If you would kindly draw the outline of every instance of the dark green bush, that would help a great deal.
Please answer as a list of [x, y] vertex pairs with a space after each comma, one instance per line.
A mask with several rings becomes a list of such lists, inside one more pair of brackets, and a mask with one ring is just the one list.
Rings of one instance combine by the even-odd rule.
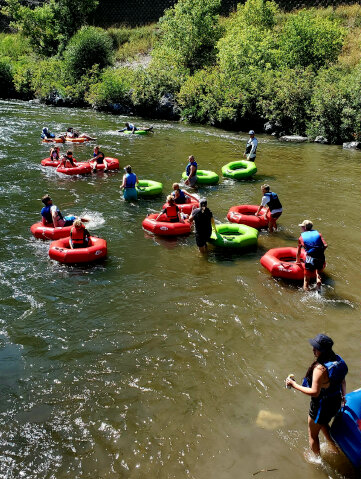
[[0, 60], [0, 98], [7, 98], [12, 96], [14, 92], [13, 76], [12, 71], [12, 67], [10, 58], [6, 57], [1, 57]]
[[66, 72], [69, 77], [76, 80], [88, 73], [91, 68], [96, 64], [102, 69], [111, 64], [113, 60], [113, 53], [112, 42], [109, 36], [104, 30], [93, 27], [82, 27], [71, 39], [64, 53], [66, 68]]
[[115, 51], [117, 49], [125, 43], [129, 41], [131, 34], [132, 30], [129, 28], [108, 28], [107, 32], [111, 39], [112, 40], [113, 48]]

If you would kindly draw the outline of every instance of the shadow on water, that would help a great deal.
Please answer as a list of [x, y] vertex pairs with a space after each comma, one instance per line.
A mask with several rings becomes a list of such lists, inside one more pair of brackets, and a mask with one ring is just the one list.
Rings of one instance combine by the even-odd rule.
[[241, 258], [246, 260], [250, 260], [254, 255], [257, 249], [257, 246], [252, 246], [245, 248], [239, 248], [215, 247], [209, 244], [209, 255], [211, 260], [212, 258], [215, 262], [220, 263], [226, 262], [229, 263], [234, 263]]

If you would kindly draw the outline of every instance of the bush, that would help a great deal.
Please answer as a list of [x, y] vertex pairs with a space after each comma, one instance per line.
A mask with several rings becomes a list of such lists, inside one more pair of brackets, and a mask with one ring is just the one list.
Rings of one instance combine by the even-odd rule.
[[338, 21], [326, 18], [318, 14], [316, 9], [313, 8], [308, 10], [302, 10], [295, 14], [290, 15], [284, 24], [280, 38], [280, 46], [282, 54], [280, 59], [284, 65], [293, 68], [299, 66], [305, 67], [311, 66], [316, 70], [335, 61], [341, 51], [344, 39], [347, 31], [340, 25]]
[[29, 55], [31, 52], [31, 47], [29, 41], [23, 36], [19, 34], [0, 34], [0, 57], [7, 56], [13, 60], [17, 60], [20, 56]]
[[7, 98], [12, 96], [14, 92], [14, 88], [12, 71], [12, 67], [10, 58], [6, 57], [1, 57], [0, 60], [0, 98]]
[[31, 85], [35, 96], [41, 100], [46, 101], [55, 100], [53, 99], [57, 96], [63, 97], [65, 93], [64, 76], [63, 72], [64, 70], [64, 62], [56, 58], [49, 59], [46, 59], [39, 62], [35, 65], [32, 74]]
[[64, 54], [67, 71], [68, 76], [76, 80], [86, 74], [96, 63], [101, 70], [112, 63], [113, 57], [112, 41], [109, 36], [104, 30], [93, 27], [82, 27], [71, 39], [66, 49]]
[[154, 54], [164, 66], [178, 66], [186, 70], [192, 72], [206, 65], [212, 64], [215, 60], [215, 54], [214, 47], [221, 34], [221, 30], [218, 19], [217, 13], [220, 7], [220, 0], [179, 0], [173, 8], [168, 9], [163, 17], [159, 20], [160, 37], [159, 41], [155, 46]]
[[314, 92], [312, 99], [312, 117], [308, 129], [308, 134], [313, 137], [320, 135], [325, 136], [332, 143], [338, 144], [344, 141], [351, 141], [355, 139], [361, 140], [361, 102], [360, 93], [361, 71], [361, 65], [350, 74], [336, 67], [321, 71], [316, 81]]
[[13, 64], [13, 79], [16, 92], [19, 97], [25, 100], [30, 99], [34, 97], [34, 93], [32, 85], [32, 75], [37, 63], [37, 61], [34, 57], [30, 56], [24, 56], [19, 58], [17, 62]]
[[129, 28], [110, 28], [106, 31], [110, 37], [112, 41], [114, 51], [115, 50], [116, 50], [120, 47], [125, 43], [129, 41], [131, 34], [131, 29]]
[[85, 98], [88, 103], [95, 108], [102, 109], [113, 109], [113, 105], [116, 104], [121, 108], [125, 110], [130, 107], [131, 103], [130, 92], [134, 78], [134, 74], [133, 71], [126, 68], [121, 68], [116, 70], [110, 69], [105, 70], [100, 77], [100, 81], [92, 85], [88, 93]]
[[309, 118], [310, 106], [315, 75], [310, 68], [305, 70], [299, 69], [285, 69], [269, 72], [265, 72], [263, 76], [263, 87], [260, 93], [259, 102], [260, 112], [263, 117], [273, 123], [278, 123], [283, 130], [296, 134], [305, 135], [306, 123]]

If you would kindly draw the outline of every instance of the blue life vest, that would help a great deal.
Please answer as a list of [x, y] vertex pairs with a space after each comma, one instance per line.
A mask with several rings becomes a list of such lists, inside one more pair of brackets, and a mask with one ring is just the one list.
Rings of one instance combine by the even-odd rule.
[[127, 131], [132, 131], [134, 127], [134, 131], [137, 131], [137, 127], [136, 127], [132, 124], [130, 122], [128, 127], [127, 125]]
[[197, 164], [195, 160], [193, 163], [189, 162], [186, 168], [186, 173], [188, 177], [190, 173], [190, 171], [192, 166], [195, 166], [196, 171], [195, 172], [193, 176], [195, 176], [197, 171]]
[[311, 230], [300, 233], [304, 243], [304, 247], [308, 255], [312, 257], [323, 257], [323, 252], [324, 254], [325, 247], [322, 241], [321, 236], [317, 230]]
[[[322, 398], [335, 396], [341, 392], [341, 384], [345, 377], [348, 371], [348, 368], [344, 360], [338, 355], [336, 355], [336, 361], [329, 361], [323, 364], [327, 369], [330, 385], [328, 388], [322, 388], [319, 397], [323, 397]], [[304, 378], [301, 386], [311, 387], [312, 385], [308, 379], [309, 378]]]
[[[47, 223], [53, 223], [53, 219], [51, 213], [51, 207], [55, 205], [46, 205], [48, 206], [43, 207], [41, 211], [41, 214], [45, 219]], [[60, 211], [57, 208], [57, 214], [60, 219], [63, 219], [63, 217]]]
[[269, 198], [269, 202], [267, 204], [271, 212], [276, 209], [281, 209], [282, 207], [282, 205], [278, 198], [278, 196], [276, 193], [272, 192], [267, 192], [263, 194]]
[[126, 176], [125, 188], [135, 188], [136, 180], [136, 175], [133, 173], [127, 173]]
[[[175, 203], [178, 204], [182, 204], [186, 203], [186, 197], [183, 191], [179, 189], [178, 192], [179, 190], [179, 195], [176, 199], [175, 197]], [[174, 194], [173, 195], [174, 197]]]

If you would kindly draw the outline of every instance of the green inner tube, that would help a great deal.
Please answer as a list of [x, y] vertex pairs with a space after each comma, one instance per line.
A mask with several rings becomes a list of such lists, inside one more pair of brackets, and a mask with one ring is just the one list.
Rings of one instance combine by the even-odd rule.
[[227, 224], [221, 224], [216, 226], [217, 232], [217, 236], [214, 231], [213, 231], [209, 242], [216, 246], [224, 247], [237, 248], [242, 248], [257, 245], [257, 239], [259, 233], [257, 229], [245, 225], [239, 224]]
[[138, 195], [139, 196], [143, 197], [148, 196], [154, 196], [162, 193], [163, 187], [162, 183], [156, 181], [150, 180], [139, 180], [139, 184], [136, 188]]
[[222, 167], [222, 173], [224, 177], [236, 179], [242, 179], [249, 178], [257, 172], [257, 168], [254, 162], [250, 161], [242, 160], [231, 162]]
[[[212, 185], [217, 184], [219, 181], [219, 176], [214, 172], [207, 170], [200, 170], [198, 169], [196, 174], [197, 176], [197, 184], [201, 184]], [[186, 173], [186, 172], [182, 172], [182, 177], [185, 181], [188, 177]]]
[[[133, 133], [139, 135], [144, 135], [148, 134], [148, 131], [144, 130], [137, 130]], [[133, 134], [132, 131], [126, 130], [122, 133], [127, 134]]]

